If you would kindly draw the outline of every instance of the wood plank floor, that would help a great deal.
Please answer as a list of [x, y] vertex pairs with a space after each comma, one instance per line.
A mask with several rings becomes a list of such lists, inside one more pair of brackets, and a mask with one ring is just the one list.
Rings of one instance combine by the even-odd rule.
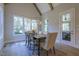
[[68, 56], [79, 56], [79, 49], [77, 48], [72, 47], [67, 45], [61, 44], [56, 44], [56, 46], [55, 47], [59, 50], [65, 53], [67, 57]]
[[[0, 52], [0, 55], [3, 56], [38, 56], [36, 54], [32, 54], [32, 50], [31, 50], [26, 46], [25, 45], [25, 41], [21, 41], [23, 42], [11, 43], [13, 44], [7, 44], [7, 46], [3, 48]], [[58, 44], [56, 44], [55, 48], [56, 46], [56, 54], [52, 53], [54, 52], [52, 51], [53, 52], [49, 51], [49, 56], [79, 56], [79, 49], [74, 48], [69, 46]], [[46, 56], [46, 51], [44, 50], [41, 51], [41, 56]]]

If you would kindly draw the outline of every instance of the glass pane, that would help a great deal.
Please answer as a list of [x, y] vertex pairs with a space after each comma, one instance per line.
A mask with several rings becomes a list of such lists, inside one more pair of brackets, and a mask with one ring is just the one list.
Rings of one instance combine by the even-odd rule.
[[20, 34], [23, 33], [23, 18], [21, 17], [14, 17], [14, 31], [16, 34]]
[[65, 31], [70, 31], [69, 28], [69, 23], [63, 23], [62, 26], [62, 30]]
[[36, 20], [32, 20], [32, 30], [37, 30], [37, 21]]
[[44, 22], [44, 31], [47, 32], [48, 30], [48, 22], [47, 18]]
[[66, 14], [62, 16], [62, 21], [70, 21], [71, 19], [70, 18], [70, 14]]
[[47, 25], [45, 25], [45, 32], [47, 32]]
[[47, 24], [47, 20], [45, 20], [45, 24]]
[[70, 32], [62, 32], [62, 39], [65, 40], [70, 41], [71, 39], [71, 37]]
[[27, 18], [24, 18], [24, 27], [25, 31], [30, 31], [31, 29], [31, 20]]
[[24, 18], [24, 30], [27, 31], [27, 26], [28, 22], [27, 24], [27, 18]]

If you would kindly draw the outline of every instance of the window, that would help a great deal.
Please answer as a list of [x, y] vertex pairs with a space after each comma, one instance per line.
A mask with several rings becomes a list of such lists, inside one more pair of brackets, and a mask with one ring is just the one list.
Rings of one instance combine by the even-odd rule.
[[31, 31], [31, 20], [27, 18], [24, 18], [24, 30], [27, 31]]
[[46, 20], [48, 19], [44, 20], [44, 32], [46, 32], [47, 34], [48, 28], [48, 20]]
[[63, 23], [62, 26], [63, 31], [69, 31], [69, 23]]
[[37, 21], [36, 20], [32, 20], [32, 30], [37, 30]]
[[15, 30], [13, 30], [15, 34], [23, 34], [24, 30], [25, 31], [38, 30], [37, 25], [37, 21], [36, 20], [32, 20], [30, 19], [17, 16], [14, 16], [14, 28], [13, 29]]
[[25, 28], [24, 26], [25, 31], [37, 30], [37, 21], [36, 20], [32, 20], [28, 19], [25, 18], [24, 20], [24, 24]]
[[70, 20], [70, 14], [66, 14], [62, 16], [62, 30], [65, 31], [70, 31], [70, 22], [71, 18]]
[[22, 34], [23, 32], [23, 18], [21, 17], [14, 17], [14, 33], [17, 34]]
[[71, 14], [67, 13], [63, 15], [62, 16], [62, 39], [65, 40], [70, 41], [71, 37], [71, 35], [70, 32], [71, 34], [70, 28], [71, 20], [70, 15]]
[[62, 21], [64, 22], [72, 20], [70, 18], [70, 14], [66, 14], [64, 15], [63, 16]]

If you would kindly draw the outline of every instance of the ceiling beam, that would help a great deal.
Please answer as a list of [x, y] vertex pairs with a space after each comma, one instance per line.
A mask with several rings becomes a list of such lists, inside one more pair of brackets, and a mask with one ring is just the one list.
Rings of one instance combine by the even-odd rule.
[[42, 15], [42, 14], [35, 3], [33, 3], [33, 4], [40, 15]]
[[49, 6], [52, 11], [54, 9], [52, 5], [52, 3], [48, 3]]

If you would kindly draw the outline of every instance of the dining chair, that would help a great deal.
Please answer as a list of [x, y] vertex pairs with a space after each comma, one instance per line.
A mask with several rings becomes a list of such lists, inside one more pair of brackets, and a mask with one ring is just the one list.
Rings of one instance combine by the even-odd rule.
[[29, 42], [31, 41], [31, 36], [29, 31], [27, 31], [26, 33], [25, 31], [25, 36], [26, 44], [25, 45], [29, 46]]
[[52, 32], [54, 33], [49, 33], [48, 32], [47, 37], [45, 41], [46, 42], [41, 43], [41, 47], [47, 51], [47, 56], [48, 54], [49, 49], [52, 53], [52, 48], [54, 52], [55, 55], [55, 47], [54, 47], [57, 35], [57, 32]]
[[35, 39], [33, 38], [35, 34], [36, 33], [29, 33], [29, 38], [30, 36], [29, 41], [29, 45], [30, 49], [33, 49], [34, 51], [36, 44], [37, 46], [37, 43]]

